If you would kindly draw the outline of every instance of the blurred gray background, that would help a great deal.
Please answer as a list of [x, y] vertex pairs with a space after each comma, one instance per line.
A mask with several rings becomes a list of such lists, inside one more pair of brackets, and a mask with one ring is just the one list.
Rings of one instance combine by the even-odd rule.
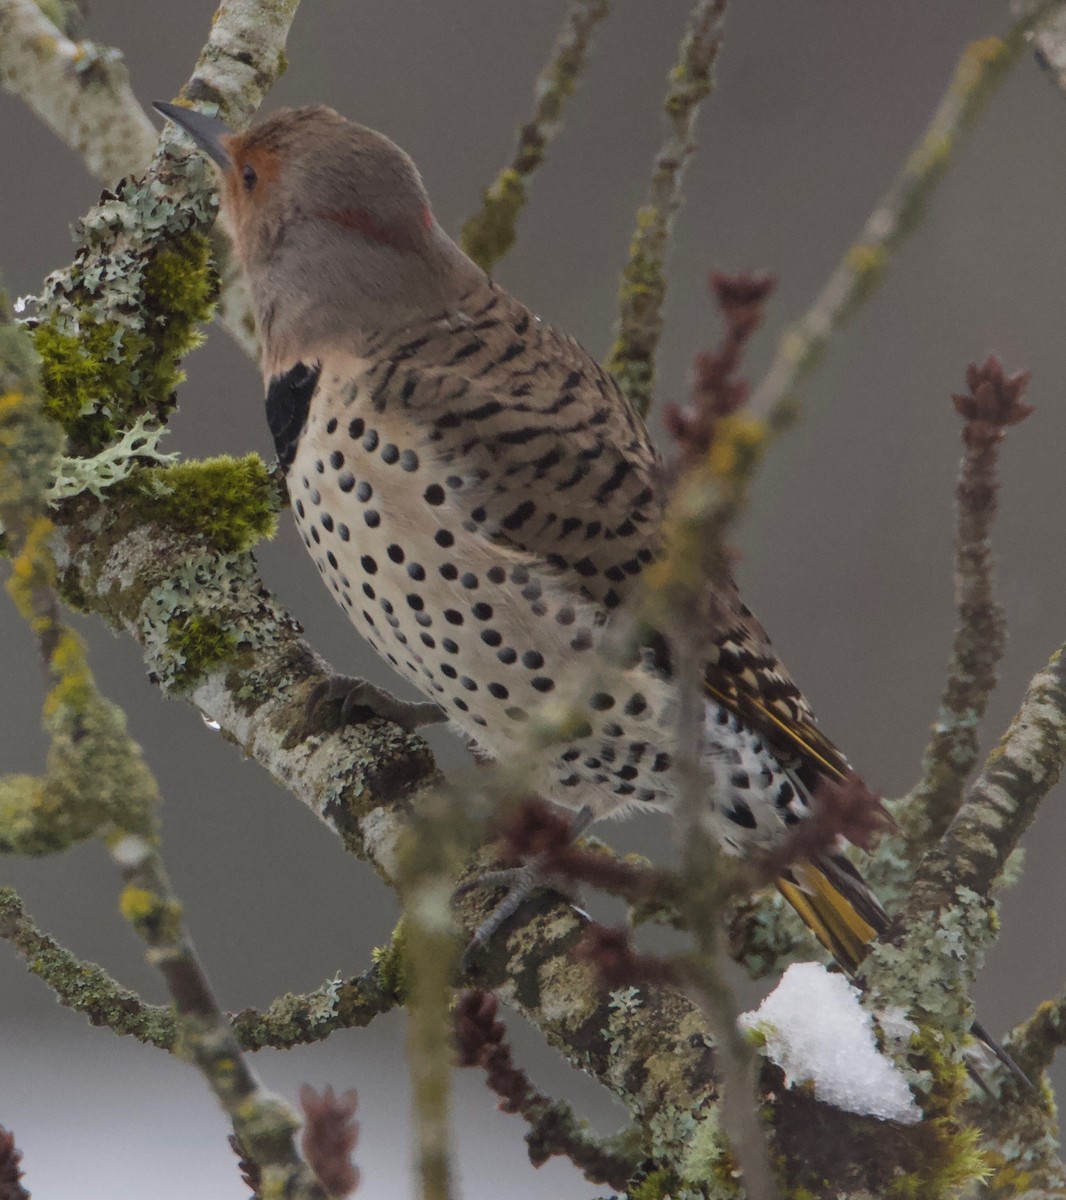
[[[1066, 635], [1063, 491], [1066, 102], [1026, 58], [995, 97], [916, 234], [814, 382], [803, 423], [771, 453], [739, 535], [742, 586], [829, 731], [873, 786], [893, 797], [911, 786], [939, 694], [952, 629], [951, 554], [959, 424], [949, 401], [969, 361], [996, 349], [1010, 368], [1032, 368], [1035, 416], [1008, 439], [997, 541], [1012, 640], [985, 732], [997, 738], [1032, 675]], [[660, 400], [684, 398], [692, 355], [719, 333], [704, 288], [707, 269], [770, 268], [781, 282], [748, 364], [757, 378], [786, 322], [804, 309], [876, 202], [934, 108], [966, 41], [1006, 29], [1006, 0], [763, 1], [732, 6], [714, 94], [705, 105], [673, 251], [659, 387]], [[146, 681], [137, 647], [83, 621], [99, 683], [126, 711], [165, 789], [165, 852], [191, 928], [224, 1005], [235, 1009], [361, 970], [396, 918], [394, 899], [314, 818], [203, 724], [191, 706], [167, 702]], [[289, 40], [290, 67], [266, 105], [322, 101], [391, 135], [420, 163], [442, 224], [454, 233], [507, 157], [564, 10], [566, 0], [371, 0], [331, 4], [305, 2]], [[223, 1120], [191, 1069], [66, 1013], [0, 944], [0, 1123], [15, 1130], [34, 1197], [241, 1197]], [[518, 247], [496, 272], [505, 286], [601, 356], [608, 347], [618, 271], [661, 133], [658, 105], [688, 10], [687, 0], [618, 0], [523, 217]], [[0, 156], [6, 165], [0, 229], [0, 273], [13, 293], [29, 293], [71, 256], [69, 226], [100, 193], [77, 159], [9, 95], [0, 95]], [[1062, 988], [1066, 973], [1061, 852], [1066, 826], [1061, 789], [1051, 795], [1027, 843], [1027, 872], [1003, 901], [1003, 935], [976, 987], [983, 1023], [1000, 1033]], [[316, 1048], [256, 1057], [268, 1084], [293, 1096], [301, 1081], [360, 1090], [364, 1195], [403, 1196], [410, 1192], [401, 1014]], [[2, 862], [0, 880], [17, 887], [44, 928], [154, 1001], [164, 995], [116, 911], [117, 880], [100, 847], [90, 844], [52, 860]], [[270, 449], [257, 370], [218, 332], [191, 357], [169, 448], [194, 456]], [[140, 99], [170, 98], [189, 74], [213, 12], [210, 0], [92, 0], [88, 34], [123, 49]], [[459, 1161], [465, 1196], [561, 1197], [579, 1200], [604, 1193], [557, 1160], [534, 1174], [524, 1157], [522, 1121], [498, 1115], [478, 1076], [458, 1076]], [[333, 665], [390, 680], [346, 623], [284, 519], [276, 542], [257, 551], [265, 574]], [[38, 726], [42, 688], [30, 639], [6, 596], [0, 596], [0, 771], [37, 771], [46, 746]], [[540, 1083], [575, 1098], [605, 1132], [621, 1115], [590, 1082], [572, 1078], [531, 1032], [516, 1030], [518, 1053]], [[666, 819], [649, 817], [598, 830], [620, 847], [670, 842]]]

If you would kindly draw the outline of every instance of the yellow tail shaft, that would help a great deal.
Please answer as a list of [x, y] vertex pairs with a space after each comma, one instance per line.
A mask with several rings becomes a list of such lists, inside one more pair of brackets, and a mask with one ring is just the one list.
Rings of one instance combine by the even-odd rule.
[[792, 869], [796, 878], [779, 877], [775, 884], [822, 944], [848, 973], [853, 972], [865, 956], [868, 946], [878, 932], [857, 910], [852, 901], [830, 881], [824, 872], [809, 862]]

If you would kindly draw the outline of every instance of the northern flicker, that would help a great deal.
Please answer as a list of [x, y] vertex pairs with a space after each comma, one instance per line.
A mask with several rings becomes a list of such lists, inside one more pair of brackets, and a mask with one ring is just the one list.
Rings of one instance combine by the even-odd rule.
[[[597, 817], [637, 808], [670, 809], [675, 803], [675, 696], [667, 666], [654, 653], [613, 674], [611, 688], [581, 693], [612, 620], [657, 554], [661, 510], [658, 458], [642, 420], [590, 354], [496, 285], [440, 228], [413, 161], [388, 139], [321, 106], [282, 110], [241, 134], [185, 108], [159, 103], [159, 110], [191, 135], [220, 168], [222, 214], [251, 287], [261, 343], [268, 418], [300, 534], [326, 584], [359, 632], [433, 704], [381, 711], [417, 722], [439, 710], [489, 755], [503, 757], [539, 704], [561, 693], [580, 696], [590, 718], [579, 736], [546, 752], [540, 790], [552, 801]], [[751, 613], [732, 590], [721, 598], [726, 620], [707, 638], [703, 763], [708, 778], [707, 821], [728, 854], [756, 857], [771, 852], [810, 811], [811, 793], [821, 778], [844, 778], [847, 762], [824, 734]], [[784, 870], [777, 885], [844, 969], [853, 970], [888, 918], [849, 860], [834, 847]]]

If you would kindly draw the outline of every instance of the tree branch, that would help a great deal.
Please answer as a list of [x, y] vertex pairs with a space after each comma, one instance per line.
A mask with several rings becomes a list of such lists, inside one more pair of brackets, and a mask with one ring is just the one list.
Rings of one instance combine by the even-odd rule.
[[700, 103], [713, 87], [712, 69], [722, 41], [722, 28], [727, 0], [696, 0], [680, 47], [679, 62], [671, 72], [664, 107], [668, 123], [668, 133], [656, 158], [647, 200], [638, 212], [636, 227], [620, 282], [620, 310], [615, 342], [604, 365], [615, 375], [623, 392], [643, 416], [649, 410], [654, 390], [655, 356], [662, 329], [662, 310], [666, 289], [664, 262], [673, 221], [681, 203], [681, 185], [686, 162], [695, 149], [693, 139]]
[[50, 21], [35, 0], [0, 0], [0, 81], [6, 89], [18, 95], [65, 142], [82, 156], [89, 171], [104, 185], [112, 185], [123, 176], [143, 171], [152, 157], [157, 141], [157, 133], [133, 93], [120, 51], [91, 42], [72, 40]]
[[[1051, 14], [1047, 21], [1032, 29], [1027, 35], [1028, 43], [1033, 47], [1036, 60], [1060, 91], [1066, 91], [1066, 11]], [[1034, 5], [1033, 0], [1013, 0], [1011, 10], [1019, 18], [1032, 11]]]
[[902, 169], [806, 314], [784, 333], [768, 372], [753, 394], [750, 415], [766, 424], [769, 433], [777, 434], [796, 420], [801, 389], [823, 358], [829, 340], [879, 287], [890, 259], [919, 224], [934, 190], [945, 176], [954, 155], [1000, 83], [1028, 45], [1027, 36], [1048, 16], [1062, 7], [1063, 0], [1043, 0], [1019, 17], [1002, 38], [992, 37], [973, 43], [964, 51], [946, 91], [928, 126], [912, 149]]
[[[958, 520], [955, 547], [954, 587], [958, 620], [938, 717], [922, 759], [922, 779], [893, 812], [900, 831], [885, 841], [883, 865], [912, 864], [942, 836], [960, 804], [965, 783], [979, 752], [978, 728], [997, 680], [996, 669], [1006, 643], [1006, 617], [994, 594], [995, 568], [990, 536], [997, 512], [999, 449], [1008, 427], [1025, 419], [1033, 410], [1020, 399], [1030, 378], [1026, 372], [1008, 378], [993, 355], [980, 367], [972, 363], [967, 369], [968, 394], [953, 396], [955, 407], [964, 420], [964, 449], [956, 490]], [[897, 890], [900, 879], [882, 880]]]
[[[28, 970], [50, 988], [60, 1004], [87, 1017], [92, 1025], [106, 1027], [118, 1036], [128, 1036], [173, 1053], [178, 1033], [173, 1011], [168, 1007], [145, 1003], [136, 993], [118, 983], [99, 965], [79, 958], [39, 929], [12, 888], [0, 888], [0, 938], [8, 941], [25, 962]], [[325, 1039], [338, 1029], [362, 1027], [403, 1001], [389, 965], [393, 951], [382, 951], [380, 960], [357, 977], [327, 982], [313, 992], [278, 997], [265, 1011], [247, 1008], [227, 1017], [243, 1050], [254, 1051], [267, 1047], [283, 1050]]]
[[939, 842], [923, 857], [911, 890], [889, 933], [876, 944], [860, 970], [871, 985], [871, 1002], [880, 1008], [894, 1006], [929, 1023], [935, 1037], [959, 1044], [973, 1020], [967, 989], [995, 933], [992, 893], [1006, 862], [1036, 814], [1041, 801], [1059, 777], [1066, 754], [1066, 647], [1060, 649], [1033, 679], [1013, 721], [968, 792], [967, 797]]
[[462, 249], [488, 273], [514, 244], [518, 217], [526, 201], [528, 181], [544, 159], [547, 146], [560, 130], [563, 105], [575, 89], [584, 65], [592, 34], [596, 26], [609, 12], [611, 0], [573, 0], [554, 44], [550, 60], [538, 78], [534, 89], [534, 110], [528, 122], [521, 127], [517, 146], [510, 164], [503, 168], [492, 185], [483, 193], [481, 209], [463, 225], [460, 241]]

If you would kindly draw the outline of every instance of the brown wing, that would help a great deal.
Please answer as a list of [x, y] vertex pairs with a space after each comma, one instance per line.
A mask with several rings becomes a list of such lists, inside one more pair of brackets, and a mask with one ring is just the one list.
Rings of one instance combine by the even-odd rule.
[[[470, 518], [489, 536], [553, 567], [565, 582], [611, 611], [626, 599], [642, 569], [656, 557], [662, 509], [661, 466], [645, 426], [612, 379], [578, 343], [539, 320], [507, 293], [488, 285], [463, 300], [461, 318], [446, 315], [372, 348], [367, 381], [378, 409], [401, 405], [453, 471], [448, 483], [462, 495]], [[815, 773], [842, 774], [847, 764], [817, 727], [806, 701], [770, 647], [764, 631], [730, 584], [721, 597], [727, 618], [709, 648], [705, 679], [708, 692], [764, 735], [773, 746]]]
[[780, 754], [795, 757], [800, 767], [815, 775], [825, 773], [842, 778], [847, 770], [847, 761], [816, 724], [808, 702], [774, 651], [762, 626], [740, 598], [731, 580], [720, 596], [726, 619], [716, 635], [705, 669], [705, 685], [708, 692], [761, 733]]
[[544, 562], [577, 590], [611, 610], [623, 602], [640, 572], [654, 557], [661, 512], [657, 484], [659, 461], [644, 425], [611, 378], [579, 344], [544, 323], [506, 293], [488, 285], [464, 300], [462, 315], [441, 318], [373, 350], [367, 381], [377, 407], [402, 406], [407, 417], [424, 429], [426, 438], [451, 472], [447, 485], [462, 497], [463, 508], [487, 536]]

